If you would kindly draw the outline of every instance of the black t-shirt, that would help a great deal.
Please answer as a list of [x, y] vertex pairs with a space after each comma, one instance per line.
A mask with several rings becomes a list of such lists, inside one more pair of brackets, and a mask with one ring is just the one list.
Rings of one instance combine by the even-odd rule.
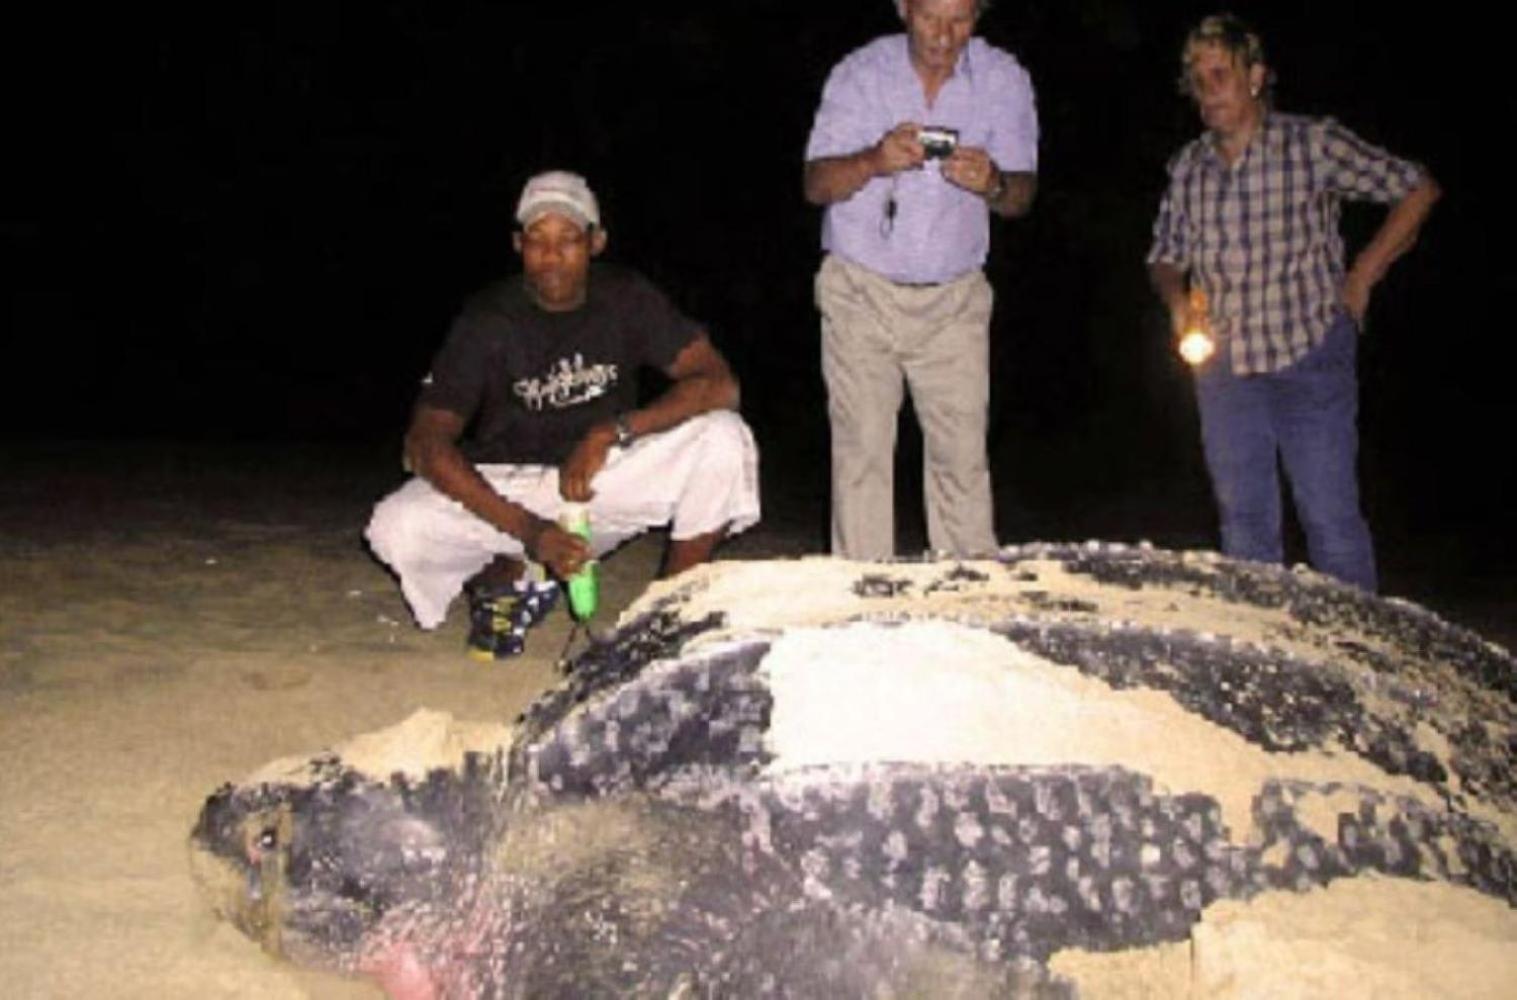
[[637, 378], [644, 366], [665, 370], [700, 331], [700, 326], [677, 310], [659, 290], [634, 270], [596, 263], [591, 266], [585, 303], [576, 310], [558, 313], [542, 310], [529, 298], [520, 275], [492, 284], [470, 298], [454, 323], [423, 387], [420, 402], [456, 413], [472, 423], [461, 446], [466, 456], [476, 463], [561, 464], [590, 427], [638, 405]]

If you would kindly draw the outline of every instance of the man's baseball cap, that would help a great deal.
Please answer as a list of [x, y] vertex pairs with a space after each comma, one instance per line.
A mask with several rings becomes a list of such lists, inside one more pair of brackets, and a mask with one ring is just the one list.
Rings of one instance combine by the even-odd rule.
[[525, 185], [516, 212], [516, 220], [523, 227], [529, 226], [547, 212], [558, 212], [585, 228], [601, 225], [597, 200], [584, 178], [577, 174], [565, 171], [548, 171], [532, 177]]

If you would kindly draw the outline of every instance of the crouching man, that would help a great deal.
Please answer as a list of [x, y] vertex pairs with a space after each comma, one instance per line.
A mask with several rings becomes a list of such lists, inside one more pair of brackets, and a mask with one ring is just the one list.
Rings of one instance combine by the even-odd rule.
[[[519, 198], [513, 243], [523, 262], [522, 274], [490, 285], [467, 301], [425, 379], [404, 444], [413, 479], [378, 504], [365, 534], [374, 552], [393, 569], [419, 626], [438, 627], [455, 595], [467, 593], [470, 609], [469, 651], [481, 660], [507, 658], [523, 651], [526, 631], [557, 602], [558, 582], [650, 527], [671, 526], [661, 575], [670, 576], [708, 560], [721, 538], [758, 521], [757, 446], [738, 414], [739, 385], [700, 325], [680, 313], [659, 290], [633, 270], [593, 262], [607, 244], [597, 202], [583, 177], [556, 170], [530, 179]], [[557, 525], [565, 502], [587, 503], [591, 530], [589, 543]], [[638, 375], [648, 367], [662, 370], [671, 382], [663, 394], [639, 408]]]

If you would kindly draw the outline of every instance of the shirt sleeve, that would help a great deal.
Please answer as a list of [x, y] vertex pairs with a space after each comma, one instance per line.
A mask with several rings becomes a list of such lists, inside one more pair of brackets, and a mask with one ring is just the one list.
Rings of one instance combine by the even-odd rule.
[[870, 103], [861, 54], [856, 52], [836, 65], [826, 81], [806, 147], [805, 158], [808, 162], [816, 159], [853, 154], [877, 142], [885, 131], [869, 112]]
[[1154, 223], [1152, 241], [1146, 260], [1147, 264], [1164, 263], [1184, 267], [1189, 265], [1189, 249], [1186, 238], [1186, 227], [1178, 191], [1180, 185], [1176, 165], [1172, 164], [1169, 173], [1169, 182], [1161, 198], [1157, 217]]
[[987, 151], [1000, 169], [1008, 172], [1037, 173], [1039, 129], [1033, 86], [1030, 75], [1019, 63], [1010, 61], [1002, 73], [997, 74], [997, 86], [992, 98], [993, 114], [992, 127]]
[[1326, 164], [1326, 189], [1352, 200], [1386, 203], [1398, 201], [1421, 183], [1424, 175], [1421, 168], [1363, 140], [1333, 119], [1324, 119], [1316, 133], [1315, 152], [1319, 162]]
[[467, 419], [473, 416], [483, 399], [485, 386], [485, 373], [489, 367], [480, 328], [480, 318], [475, 310], [466, 308], [455, 320], [442, 346], [434, 357], [430, 371], [423, 380], [419, 401], [423, 405], [445, 409]]
[[630, 288], [632, 299], [629, 311], [641, 340], [641, 363], [665, 371], [670, 367], [678, 355], [702, 330], [702, 326], [679, 310], [663, 292], [646, 279], [639, 275]]

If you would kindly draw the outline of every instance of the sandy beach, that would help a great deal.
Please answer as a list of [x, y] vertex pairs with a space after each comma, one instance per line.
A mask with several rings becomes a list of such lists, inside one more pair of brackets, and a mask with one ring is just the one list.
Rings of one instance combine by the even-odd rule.
[[[468, 720], [509, 720], [552, 679], [571, 630], [560, 612], [533, 633], [526, 657], [486, 666], [465, 657], [460, 614], [433, 634], [415, 630], [392, 579], [364, 550], [359, 534], [373, 500], [401, 480], [398, 468], [368, 459], [340, 460], [323, 450], [151, 448], [109, 450], [57, 447], [14, 453], [0, 498], [0, 833], [0, 980], [13, 997], [352, 997], [376, 995], [364, 986], [305, 974], [272, 960], [210, 913], [197, 897], [186, 861], [186, 838], [207, 793], [279, 757], [305, 753], [396, 722], [423, 705]], [[655, 574], [662, 539], [652, 536], [634, 543], [605, 564], [603, 623], [636, 597]], [[810, 537], [782, 514], [725, 551], [727, 558], [801, 554]]]
[[[283, 463], [262, 448], [232, 455], [136, 448], [106, 459], [65, 449], [32, 453], [13, 469], [3, 494], [3, 546], [0, 556], [0, 844], [0, 980], [11, 997], [282, 997], [375, 995], [363, 986], [306, 975], [264, 957], [253, 944], [213, 919], [197, 897], [186, 862], [186, 838], [206, 794], [280, 756], [305, 753], [393, 723], [424, 705], [467, 719], [509, 720], [554, 677], [554, 666], [570, 635], [570, 621], [561, 611], [534, 632], [527, 656], [488, 666], [465, 657], [460, 614], [432, 634], [415, 629], [391, 577], [364, 550], [358, 535], [373, 499], [399, 479], [399, 471], [376, 466], [366, 479], [316, 453]], [[608, 560], [603, 585], [605, 623], [639, 593], [656, 571], [661, 539], [647, 536]]]

